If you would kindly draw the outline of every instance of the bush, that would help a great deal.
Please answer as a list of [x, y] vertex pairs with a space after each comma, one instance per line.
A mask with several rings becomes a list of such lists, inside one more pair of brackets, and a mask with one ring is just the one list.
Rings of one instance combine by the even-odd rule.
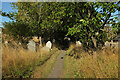
[[81, 54], [85, 53], [84, 48], [81, 46], [77, 46], [72, 44], [69, 48], [66, 53], [67, 55], [72, 56], [75, 58], [76, 58], [76, 59], [81, 57]]

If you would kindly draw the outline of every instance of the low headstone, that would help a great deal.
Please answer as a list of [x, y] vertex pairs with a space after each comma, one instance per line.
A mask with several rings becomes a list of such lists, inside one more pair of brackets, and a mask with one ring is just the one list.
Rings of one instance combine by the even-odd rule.
[[112, 45], [109, 47], [114, 48], [118, 48], [118, 42], [111, 42], [110, 44]]
[[110, 42], [106, 41], [105, 43], [105, 47], [110, 47]]
[[36, 52], [36, 43], [32, 40], [31, 39], [27, 45], [28, 45], [28, 50], [31, 51]]
[[19, 45], [21, 45], [21, 42], [19, 42]]
[[77, 46], [81, 46], [82, 44], [80, 41], [76, 41], [76, 44]]
[[68, 38], [69, 41], [72, 39]]
[[54, 38], [52, 42], [55, 43], [55, 39]]
[[8, 44], [8, 41], [5, 41], [5, 44]]
[[66, 40], [70, 41], [70, 38], [68, 37], [64, 37], [64, 40], [68, 39]]
[[46, 48], [47, 46], [50, 50], [52, 46], [52, 44], [49, 40], [46, 44]]

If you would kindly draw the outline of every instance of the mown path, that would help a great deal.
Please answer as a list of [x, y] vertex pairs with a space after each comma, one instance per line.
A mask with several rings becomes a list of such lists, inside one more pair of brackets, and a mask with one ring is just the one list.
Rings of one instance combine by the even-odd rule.
[[57, 56], [56, 62], [54, 66], [52, 71], [51, 72], [48, 76], [48, 78], [61, 78], [62, 72], [64, 67], [64, 63], [65, 51], [62, 51], [58, 57]]

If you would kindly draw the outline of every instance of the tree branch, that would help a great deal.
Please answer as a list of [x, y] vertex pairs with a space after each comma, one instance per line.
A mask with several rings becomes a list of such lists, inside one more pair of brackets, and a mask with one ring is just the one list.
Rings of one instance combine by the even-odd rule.
[[[102, 26], [103, 29], [104, 27], [104, 26], [107, 22], [111, 16], [111, 11], [108, 15], [108, 16], [104, 22]], [[120, 2], [120, 1], [116, 4], [117, 6]], [[113, 2], [112, 4], [114, 4]]]

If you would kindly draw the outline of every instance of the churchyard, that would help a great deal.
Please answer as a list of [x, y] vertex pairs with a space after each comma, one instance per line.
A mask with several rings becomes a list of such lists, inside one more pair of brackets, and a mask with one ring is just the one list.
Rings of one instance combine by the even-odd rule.
[[110, 3], [104, 2], [105, 3], [91, 2], [92, 3], [87, 2], [83, 3], [84, 2], [73, 2], [67, 3], [69, 2], [57, 3], [53, 2], [53, 3], [40, 2], [30, 3], [19, 2], [10, 4], [20, 12], [12, 13], [0, 12], [3, 17], [8, 17], [12, 20], [17, 20], [3, 23], [4, 28], [1, 28], [0, 37], [0, 47], [2, 63], [2, 79], [10, 78], [15, 79], [31, 78], [35, 79], [36, 78], [40, 79], [45, 78], [49, 79], [50, 78], [62, 78], [63, 80], [66, 78], [71, 78], [73, 79], [80, 78], [83, 80], [83, 78], [113, 78], [117, 79], [119, 77], [118, 73], [119, 69], [118, 63], [119, 61], [118, 57], [120, 48], [120, 23], [118, 17], [116, 16], [113, 17], [113, 13], [117, 15], [116, 12], [120, 10], [118, 5], [120, 2], [114, 2]]

